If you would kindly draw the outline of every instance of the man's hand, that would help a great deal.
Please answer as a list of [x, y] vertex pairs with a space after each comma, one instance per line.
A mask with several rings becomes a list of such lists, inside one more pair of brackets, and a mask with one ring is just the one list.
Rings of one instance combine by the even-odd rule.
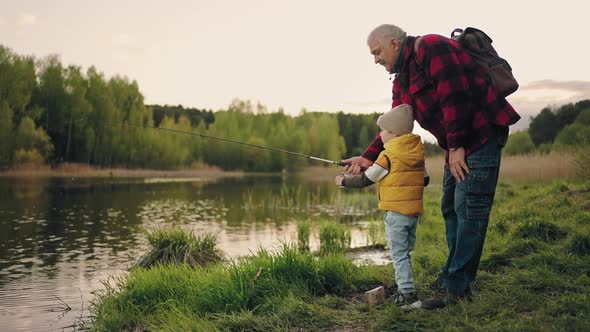
[[342, 184], [342, 182], [344, 178], [342, 175], [337, 175], [335, 178], [335, 183], [337, 186], [341, 186]]
[[342, 160], [340, 161], [351, 165], [349, 167], [348, 165], [344, 167], [344, 172], [351, 174], [360, 174], [361, 172], [361, 168], [367, 169], [368, 168], [373, 164], [373, 162], [360, 156], [356, 156], [348, 159]]
[[449, 168], [452, 174], [456, 178], [457, 183], [461, 183], [465, 178], [465, 174], [469, 174], [469, 169], [465, 161], [465, 152], [464, 148], [458, 148], [454, 150], [449, 150]]

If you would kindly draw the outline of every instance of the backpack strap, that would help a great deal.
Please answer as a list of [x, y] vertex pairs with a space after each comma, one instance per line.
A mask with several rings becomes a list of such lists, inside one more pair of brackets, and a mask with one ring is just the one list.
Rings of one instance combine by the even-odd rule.
[[464, 30], [460, 28], [457, 28], [453, 30], [451, 34], [451, 38], [454, 39], [455, 35], [456, 34], [460, 34], [464, 32]]
[[416, 54], [417, 55], [419, 45], [424, 37], [425, 36], [420, 36], [416, 38], [414, 44], [414, 51]]
[[425, 36], [420, 36], [416, 38], [414, 42], [414, 57], [416, 61], [416, 63], [420, 66], [421, 66], [418, 60], [418, 56], [417, 56], [419, 45], [423, 39], [424, 37]]

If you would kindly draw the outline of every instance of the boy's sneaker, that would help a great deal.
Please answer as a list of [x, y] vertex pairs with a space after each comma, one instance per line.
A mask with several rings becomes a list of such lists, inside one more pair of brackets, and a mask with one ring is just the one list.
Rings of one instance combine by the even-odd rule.
[[414, 292], [408, 293], [405, 294], [398, 291], [394, 296], [394, 300], [397, 306], [401, 308], [402, 309], [410, 309], [419, 308], [421, 307], [421, 303], [417, 296], [418, 295]]

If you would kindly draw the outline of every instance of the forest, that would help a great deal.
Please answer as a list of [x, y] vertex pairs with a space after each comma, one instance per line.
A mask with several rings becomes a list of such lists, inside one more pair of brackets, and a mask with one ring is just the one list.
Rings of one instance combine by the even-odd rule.
[[[164, 128], [242, 141], [248, 143], [272, 147], [333, 160], [361, 154], [379, 131], [375, 121], [380, 114], [350, 114], [343, 112], [315, 112], [303, 109], [297, 116], [286, 115], [282, 109], [269, 110], [263, 104], [235, 99], [225, 110], [209, 110], [169, 105], [146, 105], [138, 83], [123, 76], [107, 77], [93, 65], [85, 71], [79, 66], [63, 65], [57, 56], [49, 56], [42, 59], [16, 54], [7, 48], [0, 46], [0, 169], [6, 169], [23, 164], [39, 164], [82, 163], [94, 166], [157, 169], [181, 169], [203, 164], [219, 167], [226, 170], [267, 171], [296, 170], [315, 162], [261, 149], [254, 149], [235, 144], [152, 129], [147, 127]], [[580, 146], [590, 142], [590, 99], [556, 108], [545, 108], [531, 120], [530, 129], [513, 134], [505, 150], [506, 154], [546, 153], [552, 150]], [[444, 152], [435, 144], [425, 142], [427, 157]]]

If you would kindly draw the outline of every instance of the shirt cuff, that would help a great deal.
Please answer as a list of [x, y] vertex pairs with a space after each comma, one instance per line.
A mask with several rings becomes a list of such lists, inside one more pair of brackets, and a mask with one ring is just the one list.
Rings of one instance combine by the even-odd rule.
[[466, 146], [467, 136], [465, 133], [449, 133], [451, 134], [447, 134], [446, 139], [447, 137], [447, 148], [448, 150], [460, 148]]

